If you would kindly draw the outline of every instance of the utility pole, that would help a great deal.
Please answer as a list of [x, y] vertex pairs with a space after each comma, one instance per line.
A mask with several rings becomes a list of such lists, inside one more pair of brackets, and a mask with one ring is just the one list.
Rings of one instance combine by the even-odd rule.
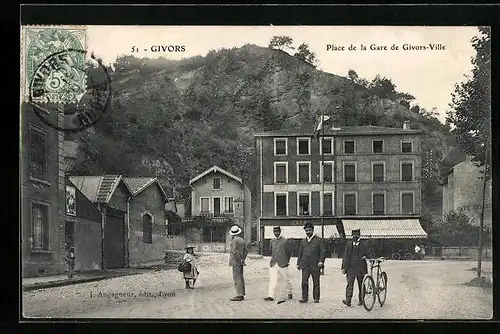
[[[324, 127], [325, 129], [324, 112], [322, 108], [322, 133], [320, 138], [322, 161], [321, 180], [322, 184], [322, 188], [321, 197], [322, 195], [321, 203], [323, 203], [321, 210], [321, 212], [322, 236], [323, 242], [324, 240], [324, 188], [324, 146], [323, 148], [324, 142]], [[320, 269], [320, 274], [324, 276], [324, 267]]]
[[485, 206], [485, 200], [487, 180], [488, 156], [488, 146], [485, 142], [485, 158], [483, 178], [483, 192], [481, 213], [480, 217], [479, 238], [478, 254], [477, 277], [479, 279], [481, 279], [482, 265], [483, 237], [484, 216]]

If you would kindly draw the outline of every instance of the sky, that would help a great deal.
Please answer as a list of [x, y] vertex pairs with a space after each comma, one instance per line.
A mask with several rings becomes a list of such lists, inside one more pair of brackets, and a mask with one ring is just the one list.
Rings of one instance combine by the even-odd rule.
[[[353, 69], [360, 77], [371, 80], [378, 74], [391, 79], [396, 86], [397, 91], [408, 93], [415, 97], [415, 103], [426, 109], [437, 108], [439, 121], [444, 122], [455, 84], [466, 80], [465, 75], [470, 75], [472, 67], [471, 58], [476, 55], [470, 40], [479, 34], [477, 27], [473, 26], [440, 27], [408, 26], [87, 26], [87, 50], [92, 51], [107, 64], [114, 62], [119, 55], [133, 55], [137, 57], [180, 59], [200, 55], [205, 56], [210, 49], [240, 47], [246, 44], [253, 44], [266, 47], [273, 36], [288, 36], [292, 38], [295, 47], [305, 42], [316, 55], [319, 62], [317, 69], [346, 77], [349, 69]], [[167, 51], [151, 52], [152, 46], [164, 46]], [[416, 46], [427, 46], [427, 50], [415, 50]], [[370, 50], [370, 45], [379, 46], [378, 50]], [[347, 50], [351, 45], [356, 46], [356, 50]], [[398, 50], [391, 50], [392, 45], [398, 46]], [[430, 49], [431, 44], [442, 46]], [[414, 48], [404, 51], [405, 45]], [[333, 50], [343, 46], [344, 50]], [[367, 49], [361, 50], [362, 43]], [[175, 52], [175, 45], [179, 46]], [[180, 47], [184, 45], [182, 53]]]

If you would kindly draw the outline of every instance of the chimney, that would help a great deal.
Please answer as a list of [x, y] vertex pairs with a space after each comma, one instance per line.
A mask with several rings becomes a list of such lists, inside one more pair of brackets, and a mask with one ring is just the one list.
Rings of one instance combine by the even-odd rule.
[[406, 120], [408, 121], [404, 121], [403, 124], [403, 129], [405, 130], [409, 130], [410, 128], [410, 121]]

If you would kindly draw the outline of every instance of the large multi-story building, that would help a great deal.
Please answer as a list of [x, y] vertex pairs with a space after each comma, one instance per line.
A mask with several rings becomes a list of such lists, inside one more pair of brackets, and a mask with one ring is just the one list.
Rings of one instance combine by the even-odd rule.
[[312, 222], [318, 235], [328, 238], [351, 235], [352, 229], [360, 228], [364, 238], [381, 239], [419, 239], [427, 237], [419, 222], [421, 196], [421, 151], [420, 130], [411, 129], [407, 121], [402, 128], [392, 128], [373, 126], [346, 126], [337, 131], [326, 130], [322, 140], [313, 139], [310, 132], [298, 131], [258, 133], [254, 135], [258, 161], [257, 212], [260, 233], [259, 239], [263, 252], [267, 252], [273, 225], [280, 225], [286, 238], [304, 238], [303, 224], [308, 221]]

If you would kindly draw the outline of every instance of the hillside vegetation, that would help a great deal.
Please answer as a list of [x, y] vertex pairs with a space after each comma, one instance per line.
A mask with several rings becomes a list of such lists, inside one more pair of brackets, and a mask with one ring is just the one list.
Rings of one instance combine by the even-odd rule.
[[320, 71], [308, 63], [283, 51], [249, 45], [239, 48], [210, 51], [205, 58], [200, 56], [176, 61], [164, 59], [140, 59], [130, 56], [122, 56], [116, 60], [112, 74], [114, 98], [105, 115], [94, 128], [70, 138], [80, 142], [80, 151], [74, 174], [94, 174], [157, 175], [165, 186], [175, 187], [181, 197], [188, 200], [190, 192], [188, 180], [215, 164], [243, 178], [255, 194], [255, 166], [253, 133], [272, 130], [301, 129], [313, 130], [315, 120], [322, 110], [338, 120], [338, 125], [371, 125], [401, 127], [404, 120], [410, 120], [412, 127], [424, 130], [423, 152], [433, 151], [432, 159], [424, 161], [424, 200], [430, 210], [439, 210], [434, 205], [442, 200], [438, 184], [440, 163], [450, 149], [449, 128], [432, 116], [404, 105], [393, 96], [368, 88], [350, 75], [345, 77]]

